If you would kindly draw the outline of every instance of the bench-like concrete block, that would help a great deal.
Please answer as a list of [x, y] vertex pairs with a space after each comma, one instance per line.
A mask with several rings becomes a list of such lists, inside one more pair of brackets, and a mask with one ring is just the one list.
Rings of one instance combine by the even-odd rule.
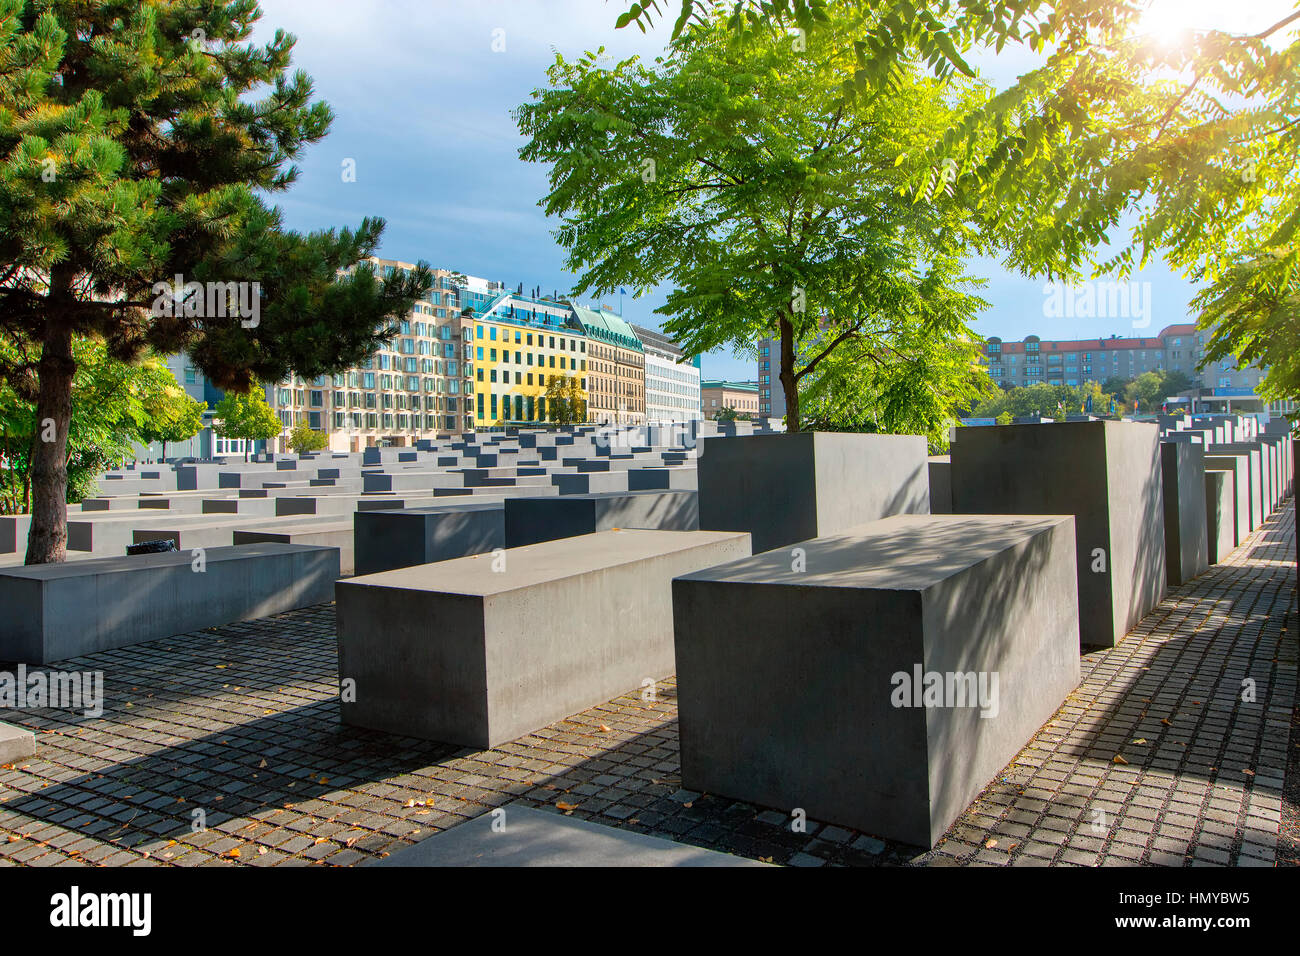
[[1097, 421], [961, 428], [951, 450], [953, 510], [959, 514], [1073, 514], [1076, 519], [1077, 559], [1080, 631], [1085, 646], [1115, 646], [1162, 599], [1166, 588], [1165, 549], [1161, 463], [1157, 425], [1144, 423]]
[[0, 620], [0, 660], [42, 664], [243, 620], [251, 620], [330, 600], [339, 571], [338, 549], [269, 543], [209, 549], [204, 554], [204, 571], [195, 571], [190, 552], [173, 552], [127, 557], [112, 557], [0, 570], [0, 605], [8, 610]]
[[698, 490], [698, 473], [695, 467], [646, 467], [626, 470], [629, 491], [678, 489]]
[[548, 498], [510, 498], [505, 501], [505, 529], [506, 547], [510, 548], [613, 529], [628, 528], [674, 531], [690, 531], [699, 529], [698, 493], [687, 490], [620, 493], [601, 493], [566, 495]]
[[31, 520], [29, 513], [10, 516], [0, 516], [0, 554], [26, 553]]
[[1209, 469], [1205, 471], [1204, 487], [1207, 533], [1207, 560], [1211, 565], [1221, 562], [1234, 549], [1233, 534], [1235, 502], [1234, 477], [1233, 472], [1226, 470]]
[[698, 467], [701, 529], [750, 531], [756, 551], [760, 552], [829, 534], [894, 514], [929, 513], [927, 447], [923, 437], [907, 436], [803, 432], [784, 434], [705, 439]]
[[1167, 581], [1172, 586], [1186, 584], [1207, 569], [1208, 541], [1205, 489], [1204, 447], [1193, 442], [1161, 442], [1161, 458]]
[[348, 520], [336, 520], [305, 523], [282, 523], [246, 530], [234, 529], [232, 537], [234, 546], [267, 542], [279, 542], [336, 548], [339, 552], [340, 574], [347, 577], [354, 573], [354, 536], [352, 522]]
[[[929, 847], [1052, 715], [1080, 680], [1073, 519], [1066, 516], [904, 515], [802, 543], [805, 569], [795, 567], [783, 549], [680, 577], [673, 584], [682, 786], [790, 811], [801, 807], [809, 817]], [[924, 698], [930, 675], [939, 675], [942, 689], [977, 691], [968, 697]]]
[[32, 731], [0, 722], [0, 765], [8, 764], [35, 755], [35, 739]]
[[494, 747], [673, 673], [672, 578], [749, 554], [748, 534], [629, 530], [605, 532], [512, 549], [495, 558], [487, 555], [413, 567], [339, 581], [336, 587], [340, 678], [355, 680], [355, 699], [340, 704], [344, 723], [473, 747]]
[[499, 500], [416, 509], [399, 509], [360, 511], [354, 516], [354, 549], [355, 571], [358, 575], [368, 575], [395, 569], [438, 562], [488, 552], [505, 546], [504, 511]]
[[608, 826], [517, 803], [499, 809], [435, 834], [378, 861], [375, 866], [394, 867], [761, 867], [767, 864], [742, 857], [675, 842], [629, 830]]
[[550, 481], [558, 490], [560, 495], [607, 493], [625, 493], [629, 491], [629, 473], [625, 471], [591, 472], [575, 474], [555, 474], [550, 477]]

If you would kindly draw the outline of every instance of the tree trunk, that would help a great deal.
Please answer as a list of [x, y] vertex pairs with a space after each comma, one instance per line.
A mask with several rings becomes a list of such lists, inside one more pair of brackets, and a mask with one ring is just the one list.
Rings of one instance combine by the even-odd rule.
[[779, 318], [780, 340], [780, 373], [779, 377], [785, 397], [786, 407], [786, 433], [795, 433], [800, 431], [800, 417], [798, 385], [794, 370], [794, 332], [792, 323], [784, 315]]
[[165, 462], [166, 456], [166, 440], [162, 440], [161, 445], [161, 455], [160, 464]]
[[[72, 387], [76, 366], [72, 353], [72, 329], [56, 314], [48, 319], [39, 366], [39, 387], [31, 463], [32, 518], [25, 563], [29, 565], [62, 562], [66, 559], [67, 519], [67, 442], [71, 411]], [[52, 300], [58, 292], [57, 288], [52, 291]], [[44, 440], [52, 433], [53, 440]]]

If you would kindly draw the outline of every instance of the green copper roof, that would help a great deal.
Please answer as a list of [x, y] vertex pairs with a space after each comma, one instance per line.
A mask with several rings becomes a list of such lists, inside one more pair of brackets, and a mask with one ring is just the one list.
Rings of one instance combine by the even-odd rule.
[[644, 346], [630, 325], [617, 315], [606, 310], [596, 310], [574, 304], [573, 309], [588, 336], [612, 344], [637, 351], [644, 351]]

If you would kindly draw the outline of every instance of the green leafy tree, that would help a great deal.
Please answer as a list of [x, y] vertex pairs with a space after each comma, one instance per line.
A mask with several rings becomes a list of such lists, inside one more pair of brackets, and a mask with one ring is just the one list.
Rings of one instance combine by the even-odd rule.
[[148, 410], [148, 417], [139, 430], [140, 439], [144, 444], [161, 443], [161, 458], [166, 460], [166, 447], [168, 442], [176, 443], [191, 440], [203, 427], [203, 416], [208, 407], [205, 402], [194, 400], [179, 387], [174, 387], [167, 390]]
[[719, 409], [714, 418], [717, 422], [735, 422], [740, 417], [736, 409], [732, 406], [724, 406]]
[[1123, 378], [1118, 376], [1110, 376], [1102, 384], [1102, 390], [1113, 395], [1123, 396], [1128, 386], [1132, 380]]
[[1267, 370], [1256, 391], [1269, 402], [1300, 401], [1300, 288], [1297, 284], [1297, 270], [1290, 264], [1286, 255], [1261, 250], [1241, 255], [1217, 279], [1200, 290], [1190, 305], [1201, 315], [1199, 325], [1211, 330], [1200, 365], [1201, 369], [1228, 361], [1240, 368], [1252, 364]]
[[[379, 283], [368, 265], [351, 268], [375, 250], [383, 221], [364, 219], [356, 230], [290, 233], [264, 198], [287, 189], [298, 176], [293, 160], [328, 131], [332, 113], [314, 98], [309, 76], [289, 70], [294, 37], [278, 30], [265, 46], [247, 42], [261, 13], [254, 0], [194, 4], [163, 0], [0, 0], [0, 297], [0, 335], [12, 345], [0, 375], [20, 399], [35, 403], [39, 429], [31, 447], [32, 520], [27, 563], [59, 561], [65, 557], [69, 440], [77, 359], [73, 343], [79, 335], [103, 341], [111, 358], [131, 363], [151, 349], [158, 355], [185, 351], [219, 388], [246, 390], [254, 378], [273, 382], [292, 371], [310, 378], [357, 363], [393, 334], [393, 324], [430, 286], [426, 266]], [[186, 285], [181, 291], [168, 288], [177, 275]]]
[[[214, 431], [223, 438], [242, 439], [246, 441], [269, 441], [281, 433], [284, 427], [279, 417], [266, 401], [263, 390], [255, 387], [246, 392], [227, 392], [214, 409]], [[249, 444], [245, 444], [245, 461], [249, 455]]]
[[565, 375], [554, 375], [549, 378], [545, 395], [548, 413], [551, 421], [560, 424], [572, 424], [585, 422], [587, 418], [587, 406], [586, 395], [577, 377]]
[[1004, 411], [996, 416], [996, 421], [998, 425], [1009, 425], [1013, 423], [1014, 419], [1013, 415], [1008, 411]]
[[[63, 464], [68, 478], [66, 499], [74, 503], [94, 494], [98, 473], [132, 456], [132, 441], [143, 441], [152, 411], [168, 400], [168, 392], [175, 388], [175, 380], [163, 362], [154, 356], [130, 365], [111, 358], [102, 342], [78, 336], [71, 345], [77, 366], [73, 381], [73, 401]], [[40, 444], [49, 427], [40, 425], [35, 402], [0, 379], [0, 513], [19, 514], [31, 511], [32, 449]], [[0, 362], [21, 363], [24, 357], [11, 342], [0, 336]]]
[[[1297, 304], [1300, 292], [1300, 44], [1300, 5], [1253, 32], [1187, 29], [1174, 38], [1153, 33], [1142, 0], [1044, 0], [991, 4], [984, 0], [871, 0], [853, 68], [844, 72], [846, 95], [870, 93], [890, 86], [901, 64], [920, 58], [940, 77], [974, 74], [964, 54], [977, 45], [999, 51], [1017, 44], [1043, 60], [933, 143], [931, 161], [957, 164], [953, 190], [971, 200], [995, 241], [1010, 250], [1009, 264], [1027, 273], [1072, 276], [1085, 269], [1126, 275], [1160, 255], [1175, 269], [1202, 285], [1198, 325], [1212, 333], [1201, 368], [1229, 357], [1270, 368], [1260, 390], [1271, 400], [1300, 400]], [[828, 19], [826, 0], [738, 0], [728, 23], [736, 37], [747, 43], [767, 29], [798, 25], [812, 40]], [[674, 37], [724, 6], [719, 0], [649, 0], [631, 5], [616, 24], [646, 26], [675, 10]], [[1127, 242], [1115, 242], [1120, 222], [1131, 223]], [[922, 195], [930, 181], [918, 174], [913, 191]], [[1103, 247], [1119, 247], [1115, 255], [1095, 261]]]
[[[562, 219], [556, 236], [568, 252], [567, 267], [580, 275], [576, 294], [602, 294], [627, 285], [640, 292], [669, 281], [663, 329], [694, 356], [724, 346], [750, 351], [763, 336], [776, 339], [788, 431], [801, 429], [800, 387], [846, 342], [882, 382], [898, 360], [920, 362], [927, 342], [960, 342], [983, 302], [969, 291], [975, 284], [963, 271], [969, 236], [961, 210], [937, 187], [935, 201], [916, 202], [905, 188], [919, 172], [914, 161], [982, 97], [964, 84], [950, 87], [901, 64], [887, 90], [847, 102], [842, 77], [855, 63], [854, 42], [872, 19], [868, 11], [853, 4], [835, 7], [801, 51], [784, 31], [764, 29], [743, 45], [734, 43], [725, 22], [711, 17], [684, 30], [667, 56], [650, 67], [633, 58], [606, 68], [593, 53], [571, 62], [559, 57], [549, 73], [550, 84], [515, 112], [527, 140], [520, 156], [550, 165], [546, 212]], [[844, 363], [834, 377], [850, 374]]]
[[971, 417], [997, 417], [1005, 412], [1017, 418], [1037, 414], [1050, 417], [1078, 412], [1086, 401], [1086, 395], [1077, 387], [1039, 383], [1029, 386], [1012, 388], [987, 399], [976, 406]]
[[306, 420], [300, 420], [292, 429], [288, 437], [288, 445], [298, 454], [320, 450], [326, 448], [329, 443], [328, 435], [321, 431], [312, 430]]

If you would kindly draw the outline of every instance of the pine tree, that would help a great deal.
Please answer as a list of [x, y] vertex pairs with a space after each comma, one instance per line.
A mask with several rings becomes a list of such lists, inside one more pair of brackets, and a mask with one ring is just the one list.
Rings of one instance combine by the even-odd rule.
[[[294, 37], [279, 30], [264, 47], [247, 42], [261, 13], [255, 0], [175, 3], [168, 0], [0, 0], [0, 333], [13, 348], [0, 352], [0, 379], [36, 407], [37, 431], [31, 447], [33, 508], [27, 563], [62, 561], [66, 539], [66, 449], [76, 362], [72, 342], [80, 334], [103, 342], [114, 359], [136, 361], [150, 348], [160, 355], [186, 351], [217, 387], [244, 391], [254, 379], [275, 381], [292, 371], [309, 378], [357, 363], [393, 334], [393, 324], [432, 284], [427, 265], [380, 282], [363, 260], [376, 249], [384, 223], [365, 218], [356, 229], [299, 234], [283, 229], [279, 212], [260, 197], [287, 189], [298, 176], [292, 160], [327, 133], [332, 117], [326, 104], [314, 101], [310, 77], [289, 67]], [[179, 294], [171, 288], [177, 276], [187, 285]]]

